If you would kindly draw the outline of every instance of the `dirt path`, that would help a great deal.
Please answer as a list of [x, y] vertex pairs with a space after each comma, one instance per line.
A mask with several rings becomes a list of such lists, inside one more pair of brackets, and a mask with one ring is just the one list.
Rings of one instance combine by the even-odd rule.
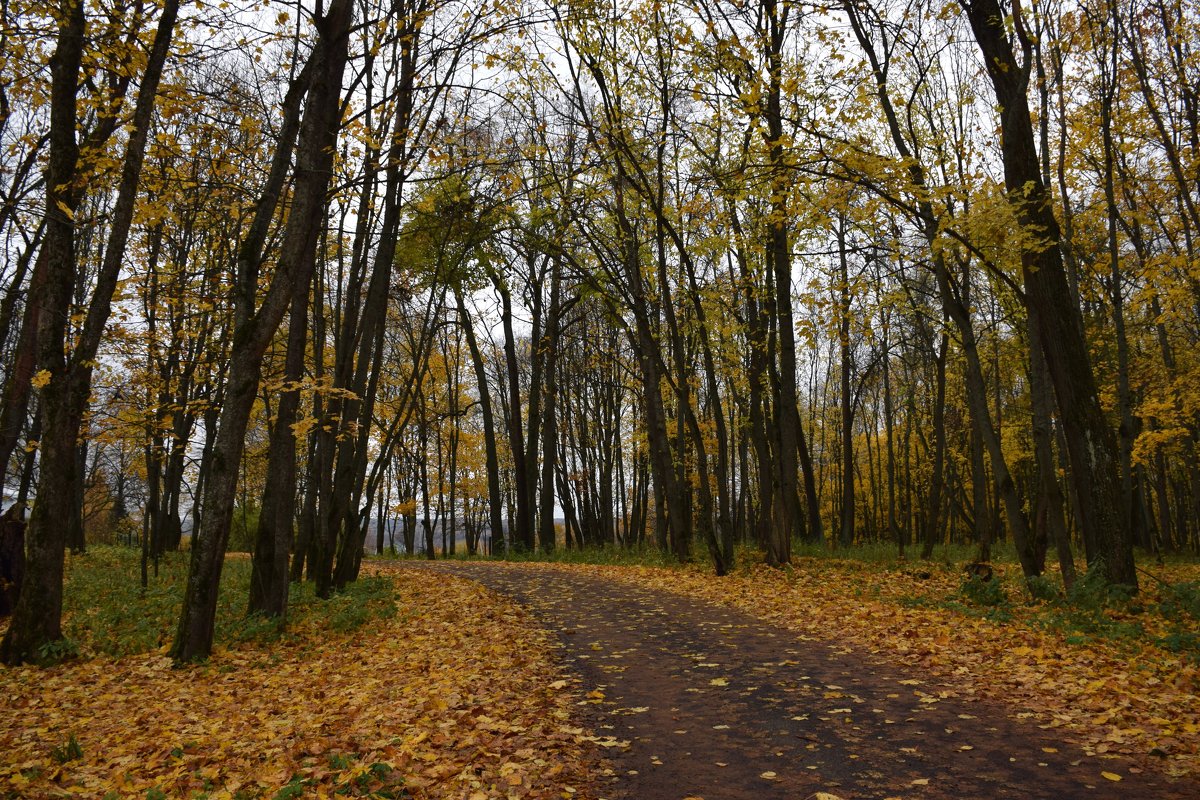
[[612, 774], [599, 791], [604, 798], [640, 800], [809, 798], [821, 791], [843, 798], [1200, 798], [1197, 784], [1171, 783], [1120, 758], [1091, 757], [1016, 713], [987, 703], [940, 696], [937, 681], [868, 660], [838, 643], [835, 629], [821, 642], [784, 629], [763, 625], [750, 616], [697, 601], [576, 572], [533, 565], [443, 563], [435, 566], [473, 579], [528, 606], [562, 640], [564, 660], [578, 675], [586, 720], [605, 741]]

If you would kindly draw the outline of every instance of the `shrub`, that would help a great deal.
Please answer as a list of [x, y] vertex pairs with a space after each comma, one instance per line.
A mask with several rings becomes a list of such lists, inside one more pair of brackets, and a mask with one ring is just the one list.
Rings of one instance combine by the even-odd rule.
[[1038, 601], [1049, 602], [1055, 601], [1061, 598], [1061, 594], [1056, 584], [1050, 579], [1045, 576], [1034, 576], [1026, 579], [1026, 587], [1029, 592], [1032, 599]]
[[42, 666], [50, 666], [79, 657], [79, 649], [77, 643], [71, 639], [64, 637], [41, 645], [38, 649], [37, 663]]
[[999, 580], [986, 580], [977, 576], [972, 576], [964, 580], [960, 588], [960, 594], [963, 598], [976, 605], [988, 607], [999, 607], [1007, 604], [1007, 598]]
[[1164, 616], [1171, 619], [1177, 619], [1184, 616], [1189, 616], [1194, 619], [1200, 620], [1200, 583], [1194, 582], [1185, 582], [1165, 585], [1159, 607]]
[[1133, 588], [1125, 585], [1109, 583], [1104, 575], [1104, 566], [1102, 561], [1097, 560], [1081, 578], [1077, 579], [1067, 594], [1068, 602], [1075, 607], [1086, 610], [1099, 610], [1113, 605], [1127, 603], [1133, 598]]

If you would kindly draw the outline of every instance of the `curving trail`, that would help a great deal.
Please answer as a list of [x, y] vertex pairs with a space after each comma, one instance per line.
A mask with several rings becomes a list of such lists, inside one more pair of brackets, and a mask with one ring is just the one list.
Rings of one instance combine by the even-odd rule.
[[[1008, 709], [980, 701], [943, 697], [935, 680], [862, 658], [838, 643], [836, 629], [823, 642], [809, 639], [732, 610], [567, 569], [523, 564], [445, 562], [418, 566], [448, 571], [474, 580], [529, 607], [546, 627], [560, 635], [564, 662], [577, 674], [584, 718], [601, 740], [611, 773], [601, 777], [599, 793], [610, 800], [752, 800], [810, 798], [820, 792], [845, 798], [1200, 798], [1197, 783], [1172, 783], [1121, 758], [1091, 757]], [[1121, 777], [1118, 783], [1103, 776], [1104, 771]]]

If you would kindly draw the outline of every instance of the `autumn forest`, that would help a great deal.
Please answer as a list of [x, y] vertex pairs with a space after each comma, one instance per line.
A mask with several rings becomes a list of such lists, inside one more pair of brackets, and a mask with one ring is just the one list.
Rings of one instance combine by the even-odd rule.
[[1195, 12], [1162, 0], [1038, 4], [725, 2], [496, 4], [332, 0], [329, 4], [7, 3], [2, 36], [3, 273], [1, 459], [12, 495], [31, 504], [28, 574], [3, 651], [14, 664], [59, 635], [63, 554], [94, 536], [140, 542], [150, 561], [191, 539], [191, 577], [173, 652], [185, 661], [210, 650], [215, 587], [233, 529], [254, 556], [251, 608], [282, 614], [289, 581], [307, 574], [323, 597], [358, 577], [364, 544], [411, 553], [648, 546], [728, 572], [742, 543], [785, 565], [795, 544], [884, 542], [925, 557], [945, 541], [973, 543], [985, 563], [995, 542], [1010, 541], [1027, 578], [1045, 573], [1049, 550], [1066, 585], [1076, 579], [1075, 553], [1114, 583], [1136, 586], [1134, 547], [1151, 554], [1200, 548], [1198, 180], [1200, 141]]
[[[413, 709], [434, 716], [461, 694], [483, 751], [557, 754], [563, 765], [626, 741], [579, 733], [550, 648], [524, 617], [465, 579], [516, 594], [517, 567], [450, 573], [450, 558], [530, 560], [593, 552], [663, 565], [637, 581], [804, 630], [842, 628], [931, 672], [980, 669], [939, 627], [948, 608], [974, 626], [1026, 618], [1014, 594], [1051, 604], [1093, 597], [1107, 609], [1102, 631], [1074, 627], [1059, 644], [1106, 636], [1149, 608], [1161, 618], [1137, 625], [1146, 647], [1200, 657], [1200, 574], [1149, 570], [1196, 560], [1200, 531], [1200, 11], [1178, 0], [629, 0], [296, 0], [6, 0], [0, 7], [0, 456], [3, 478], [1, 610], [9, 612], [0, 654], [23, 689], [95, 682], [24, 670], [78, 656], [63, 620], [96, 621], [76, 605], [85, 555], [99, 572], [129, 568], [137, 604], [177, 579], [169, 626], [104, 653], [160, 652], [164, 665], [209, 664], [250, 620], [279, 620], [324, 655], [278, 667], [296, 685], [318, 663], [332, 682], [357, 680], [486, 627], [488, 638], [432, 659], [457, 666]], [[1033, 708], [1091, 741], [1089, 757], [1131, 741], [1163, 758], [1194, 758], [1200, 725], [1171, 715], [1195, 700], [1195, 660], [1124, 676], [1121, 656], [1047, 673]], [[264, 792], [336, 779], [363, 796], [406, 777], [407, 797], [572, 796], [533, 756], [458, 775], [450, 795], [428, 789], [452, 778], [438, 733], [356, 747], [363, 767], [323, 745], [289, 750], [277, 774], [257, 773]], [[646, 608], [613, 604], [611, 619], [572, 619], [558, 600], [630, 575], [546, 569], [529, 607], [568, 630], [638, 619], [612, 634], [617, 654]], [[978, 633], [1014, 687], [1056, 650], [1033, 633]], [[394, 590], [407, 635], [343, 664], [332, 642], [345, 630], [392, 625]], [[1044, 698], [1099, 677], [1139, 694], [1123, 723], [1069, 689], [1070, 704]], [[51, 759], [0, 769], [14, 797], [84, 755], [73, 732]], [[242, 785], [199, 761], [177, 787]], [[753, 762], [751, 779], [782, 784], [778, 766]], [[859, 571], [862, 553], [887, 562], [887, 579]], [[737, 686], [730, 666], [695, 691]], [[489, 697], [451, 682], [485, 674]], [[175, 692], [168, 673], [146, 672], [147, 686]], [[914, 690], [925, 710], [954, 696]], [[578, 703], [608, 703], [603, 682]], [[628, 693], [632, 714], [657, 712]], [[844, 691], [831, 673], [824, 698]]]

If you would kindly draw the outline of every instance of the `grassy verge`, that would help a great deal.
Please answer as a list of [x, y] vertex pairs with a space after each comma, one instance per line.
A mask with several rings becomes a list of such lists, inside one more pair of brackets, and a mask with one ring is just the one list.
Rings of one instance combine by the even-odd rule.
[[[139, 553], [134, 549], [111, 546], [93, 546], [85, 554], [68, 558], [64, 592], [64, 631], [66, 639], [58, 656], [79, 652], [118, 656], [151, 651], [169, 643], [175, 632], [187, 577], [188, 553], [168, 553], [160, 562], [157, 576], [151, 573], [146, 590], [141, 588]], [[349, 585], [344, 592], [324, 602], [316, 598], [310, 583], [292, 584], [287, 625], [246, 613], [251, 567], [246, 556], [230, 556], [223, 569], [216, 620], [215, 644], [219, 647], [293, 639], [300, 633], [324, 630], [344, 634], [397, 613], [391, 581], [381, 577], [366, 577]]]
[[[1055, 565], [1042, 577], [1026, 580], [1016, 563], [994, 562], [995, 572], [989, 581], [966, 575], [961, 565], [927, 564], [858, 565], [861, 595], [906, 607], [942, 608], [965, 616], [1006, 624], [1016, 624], [1061, 634], [1071, 645], [1103, 640], [1119, 647], [1155, 646], [1200, 663], [1200, 564], [1179, 562], [1143, 568], [1140, 591], [1134, 595], [1127, 587], [1106, 585], [1099, 571], [1083, 572], [1070, 591], [1065, 588]], [[854, 568], [844, 562], [827, 566], [840, 571]], [[808, 567], [820, 569], [821, 561], [813, 560]]]

